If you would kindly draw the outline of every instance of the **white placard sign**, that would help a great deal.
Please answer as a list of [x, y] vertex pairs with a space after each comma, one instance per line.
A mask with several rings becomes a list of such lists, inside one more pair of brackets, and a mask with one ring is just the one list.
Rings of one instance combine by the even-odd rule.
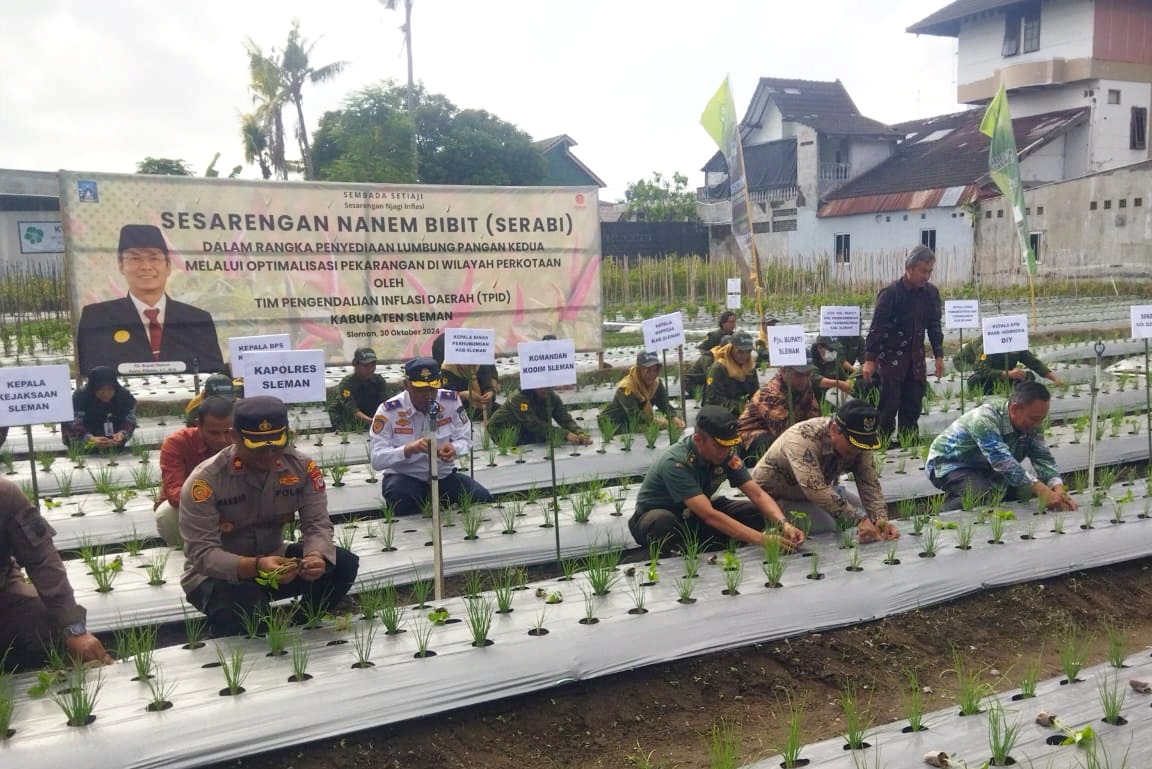
[[244, 393], [246, 397], [259, 395], [276, 397], [285, 403], [301, 403], [322, 402], [326, 399], [325, 376], [325, 359], [323, 350], [285, 350], [281, 351], [247, 352], [244, 359], [245, 367]]
[[741, 278], [727, 278], [727, 298], [726, 309], [740, 309], [742, 305], [741, 293], [742, 295]]
[[523, 390], [574, 385], [576, 381], [576, 362], [575, 343], [573, 339], [564, 339], [518, 343], [518, 349], [520, 372], [520, 386]]
[[249, 353], [281, 351], [291, 351], [291, 342], [289, 333], [237, 337], [230, 337], [228, 341], [230, 365], [234, 376], [246, 376], [245, 364], [246, 362], [245, 355]]
[[75, 417], [72, 404], [72, 384], [67, 364], [42, 366], [13, 366], [0, 368], [0, 426], [13, 426], [72, 421]]
[[1027, 315], [1015, 315], [984, 318], [982, 322], [984, 350], [986, 354], [1005, 353], [1025, 350], [1029, 347]]
[[491, 365], [495, 364], [494, 329], [447, 328], [445, 332], [445, 363], [469, 365]]
[[861, 312], [859, 306], [822, 306], [820, 310], [820, 335], [832, 337], [859, 337], [861, 330]]
[[945, 321], [945, 329], [972, 329], [981, 327], [980, 321], [979, 304], [978, 300], [946, 300], [944, 309]]
[[807, 363], [807, 352], [805, 346], [803, 325], [778, 325], [767, 328], [769, 359], [770, 365], [774, 366], [803, 365]]
[[1152, 305], [1143, 305], [1141, 306], [1131, 306], [1131, 319], [1132, 337], [1137, 339], [1142, 338], [1147, 339], [1152, 337]]
[[672, 313], [666, 314], [642, 321], [642, 329], [644, 340], [644, 346], [647, 351], [658, 352], [662, 350], [674, 348], [685, 343], [682, 312], [677, 311]]

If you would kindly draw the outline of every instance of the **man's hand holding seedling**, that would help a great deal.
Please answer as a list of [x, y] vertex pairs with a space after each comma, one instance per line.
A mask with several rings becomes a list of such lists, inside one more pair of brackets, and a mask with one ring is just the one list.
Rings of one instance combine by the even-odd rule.
[[886, 541], [899, 538], [900, 533], [896, 526], [886, 519], [878, 519], [874, 522], [868, 518], [863, 518], [858, 525], [858, 540], [862, 545], [878, 541]]
[[1077, 504], [1066, 491], [1062, 484], [1058, 484], [1050, 488], [1042, 482], [1038, 481], [1034, 484], [1034, 492], [1044, 500], [1047, 509], [1058, 511], [1073, 511], [1077, 510]]
[[297, 572], [302, 580], [309, 582], [314, 581], [322, 577], [325, 573], [327, 565], [322, 555], [317, 552], [312, 552], [305, 555], [300, 560], [297, 567]]
[[291, 583], [298, 575], [300, 563], [299, 559], [273, 555], [257, 557], [255, 566], [256, 570], [255, 581], [260, 585], [275, 589], [280, 585]]

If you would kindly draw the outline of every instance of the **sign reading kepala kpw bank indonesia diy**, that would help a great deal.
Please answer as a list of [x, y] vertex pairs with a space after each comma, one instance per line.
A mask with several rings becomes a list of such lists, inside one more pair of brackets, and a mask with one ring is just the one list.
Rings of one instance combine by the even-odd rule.
[[0, 369], [0, 426], [10, 426], [65, 422], [72, 421], [75, 417], [72, 405], [72, 386], [68, 365], [51, 365], [47, 366], [10, 367]]

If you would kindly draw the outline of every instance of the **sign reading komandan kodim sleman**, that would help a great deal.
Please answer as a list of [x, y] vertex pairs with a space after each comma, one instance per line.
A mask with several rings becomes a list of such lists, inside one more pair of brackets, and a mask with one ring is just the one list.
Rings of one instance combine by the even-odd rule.
[[371, 346], [382, 360], [400, 360], [429, 352], [432, 339], [447, 327], [494, 328], [497, 352], [514, 353], [519, 343], [550, 335], [573, 339], [580, 350], [601, 349], [601, 299], [598, 206], [595, 188], [524, 188], [327, 184], [61, 172], [61, 205], [81, 373], [97, 365], [179, 360], [208, 372], [224, 365], [229, 337], [288, 333], [294, 349], [322, 349], [329, 364], [350, 361], [355, 348]]

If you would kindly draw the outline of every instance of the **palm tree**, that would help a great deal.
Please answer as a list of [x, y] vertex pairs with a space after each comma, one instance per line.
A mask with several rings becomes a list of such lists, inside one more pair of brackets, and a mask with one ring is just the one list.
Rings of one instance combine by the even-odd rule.
[[413, 159], [413, 169], [418, 180], [419, 165], [415, 112], [415, 90], [412, 45], [412, 38], [411, 17], [413, 5], [413, 0], [380, 0], [386, 10], [396, 10], [400, 2], [404, 3], [405, 22], [400, 29], [404, 36], [404, 46], [407, 57], [407, 75], [408, 87], [406, 97], [406, 108], [413, 125], [412, 147]]
[[268, 151], [268, 140], [260, 121], [256, 114], [248, 113], [241, 116], [241, 132], [243, 143], [244, 160], [247, 164], [258, 163], [263, 179], [270, 179], [272, 175], [272, 169], [269, 163]]
[[316, 43], [301, 37], [299, 29], [299, 20], [295, 19], [289, 34], [287, 44], [279, 62], [280, 85], [286, 100], [290, 101], [295, 105], [297, 114], [297, 135], [306, 178], [311, 179], [315, 177], [305, 120], [302, 107], [303, 98], [302, 93], [303, 86], [307, 83], [319, 84], [329, 80], [342, 73], [349, 63], [345, 61], [336, 61], [317, 68], [312, 67], [309, 60]]
[[[281, 69], [274, 52], [267, 56], [250, 38], [246, 38], [244, 44], [249, 57], [250, 90], [256, 110], [252, 116], [254, 124], [263, 134], [267, 160], [270, 170], [264, 178], [269, 178], [273, 171], [282, 179], [286, 179], [288, 167], [285, 157], [285, 145], [282, 110], [286, 102], [286, 96], [281, 86]], [[249, 129], [244, 123], [246, 118], [242, 118], [242, 133], [245, 138], [245, 155], [247, 160], [249, 153], [247, 133]], [[263, 163], [260, 169], [265, 172]]]

